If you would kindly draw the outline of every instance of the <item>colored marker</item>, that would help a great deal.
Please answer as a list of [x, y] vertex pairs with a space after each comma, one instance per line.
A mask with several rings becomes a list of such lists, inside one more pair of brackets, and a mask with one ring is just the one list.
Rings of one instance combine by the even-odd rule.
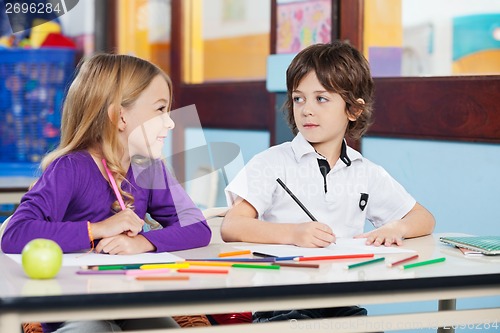
[[172, 269], [187, 268], [189, 267], [189, 263], [181, 262], [183, 263], [179, 263], [159, 264], [147, 264], [140, 266], [140, 269], [153, 269], [168, 268]]
[[412, 264], [408, 264], [403, 266], [400, 266], [400, 269], [406, 269], [423, 266], [426, 265], [437, 263], [445, 261], [446, 259], [445, 257], [441, 257], [441, 258], [432, 259], [430, 260], [417, 262]]
[[203, 259], [186, 259], [187, 262], [192, 261], [202, 261], [223, 262], [244, 263], [248, 262], [257, 263], [271, 263], [275, 261], [275, 259], [273, 258], [205, 258]]
[[235, 263], [233, 262], [226, 262], [208, 261], [185, 261], [191, 265], [189, 266], [219, 266], [230, 267]]
[[394, 262], [390, 263], [387, 264], [388, 267], [393, 267], [397, 265], [399, 265], [406, 262], [413, 260], [419, 257], [419, 255], [417, 254], [411, 256]]
[[121, 270], [134, 269], [138, 269], [142, 266], [146, 264], [144, 263], [140, 263], [142, 264], [132, 264], [112, 265], [104, 265], [88, 266], [84, 266], [80, 267], [83, 269], [96, 270]]
[[170, 281], [185, 280], [189, 280], [190, 277], [186, 275], [174, 275], [170, 276], [139, 276], [135, 277], [136, 280], [145, 281]]
[[282, 261], [295, 260], [295, 258], [303, 257], [301, 256], [287, 256], [285, 257], [275, 257], [274, 260], [277, 261]]
[[121, 208], [121, 210], [125, 210], [126, 208], [122, 197], [120, 191], [119, 193], [118, 187], [114, 178], [113, 177], [111, 172], [107, 165], [106, 160], [104, 159], [102, 159], [103, 166], [105, 169], [107, 173], [109, 182], [111, 183], [113, 190]]
[[284, 263], [278, 262], [274, 264], [282, 267], [286, 267], [303, 268], [318, 268], [321, 266], [318, 264], [312, 264], [294, 263]]
[[168, 268], [161, 268], [157, 269], [142, 269], [130, 270], [126, 270], [125, 273], [128, 276], [142, 276], [156, 274], [160, 274], [169, 273], [172, 271]]
[[81, 275], [124, 275], [126, 271], [124, 270], [80, 270], [76, 272], [76, 274]]
[[320, 256], [304, 257], [300, 257], [293, 259], [296, 261], [304, 261], [325, 260], [329, 260], [346, 259], [350, 259], [365, 258], [374, 257], [373, 253], [369, 254], [354, 254], [338, 255]]
[[246, 264], [233, 264], [232, 267], [235, 268], [251, 268], [260, 269], [280, 269], [280, 266], [278, 265], [264, 265]]
[[219, 253], [218, 257], [224, 257], [235, 256], [242, 255], [251, 254], [251, 251], [249, 250], [243, 250], [239, 251], [227, 252]]
[[252, 255], [259, 257], [270, 258], [274, 258], [278, 256], [276, 256], [264, 253], [258, 252], [252, 252]]
[[354, 268], [371, 264], [379, 262], [385, 260], [384, 256], [370, 260], [361, 262], [349, 265], [346, 266], [345, 269], [350, 269]]
[[178, 273], [195, 273], [214, 274], [228, 274], [229, 272], [229, 270], [225, 269], [201, 269], [191, 268], [188, 268], [184, 269], [180, 269], [179, 268]]

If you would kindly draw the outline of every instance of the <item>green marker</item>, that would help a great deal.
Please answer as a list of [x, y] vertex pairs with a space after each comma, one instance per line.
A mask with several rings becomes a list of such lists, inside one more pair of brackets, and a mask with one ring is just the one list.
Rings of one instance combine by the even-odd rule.
[[441, 257], [441, 258], [432, 259], [430, 260], [417, 262], [412, 264], [408, 264], [403, 266], [400, 266], [400, 269], [407, 269], [422, 266], [437, 263], [445, 261], [446, 259], [445, 257]]
[[246, 264], [233, 264], [232, 267], [237, 268], [247, 268], [266, 269], [280, 269], [280, 266], [278, 265], [264, 265]]
[[104, 265], [88, 266], [84, 266], [80, 267], [83, 269], [96, 270], [100, 271], [103, 270], [120, 270], [135, 269], [139, 269], [139, 267], [145, 264], [124, 264], [120, 265]]
[[346, 266], [345, 269], [350, 269], [366, 265], [379, 262], [385, 260], [385, 257], [380, 257], [378, 258], [377, 258], [370, 260], [357, 263]]

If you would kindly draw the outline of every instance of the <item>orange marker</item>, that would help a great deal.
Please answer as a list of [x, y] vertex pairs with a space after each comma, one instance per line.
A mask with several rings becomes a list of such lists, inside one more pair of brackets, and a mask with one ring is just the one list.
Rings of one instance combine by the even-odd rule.
[[224, 257], [235, 256], [242, 255], [251, 254], [251, 251], [249, 250], [243, 250], [239, 251], [227, 252], [219, 253], [218, 257]]
[[170, 281], [185, 280], [189, 280], [189, 276], [183, 275], [174, 275], [170, 276], [139, 276], [135, 277], [136, 280], [145, 281]]

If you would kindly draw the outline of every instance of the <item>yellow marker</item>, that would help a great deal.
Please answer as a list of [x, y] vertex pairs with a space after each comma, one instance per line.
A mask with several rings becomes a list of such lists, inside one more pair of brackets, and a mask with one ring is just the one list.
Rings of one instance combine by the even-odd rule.
[[175, 263], [155, 264], [147, 264], [140, 266], [140, 269], [155, 269], [168, 268], [172, 269], [187, 268], [191, 265], [190, 264], [185, 262], [181, 262], [183, 263]]
[[235, 263], [233, 262], [227, 262], [209, 261], [185, 261], [192, 266], [231, 266]]

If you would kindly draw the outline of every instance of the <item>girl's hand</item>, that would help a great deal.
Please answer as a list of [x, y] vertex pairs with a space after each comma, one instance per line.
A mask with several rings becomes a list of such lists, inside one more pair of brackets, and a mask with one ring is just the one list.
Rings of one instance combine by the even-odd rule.
[[336, 239], [335, 235], [332, 230], [328, 225], [319, 222], [313, 221], [315, 222], [307, 222], [293, 225], [292, 234], [292, 244], [302, 247], [326, 247], [330, 245]]
[[137, 216], [131, 209], [128, 208], [102, 221], [96, 223], [92, 223], [92, 232], [94, 239], [98, 239], [115, 236], [124, 233], [128, 236], [132, 237], [137, 235], [141, 231], [144, 224], [144, 221]]
[[390, 246], [394, 244], [401, 246], [403, 243], [403, 234], [398, 225], [398, 221], [387, 223], [387, 224], [375, 230], [355, 236], [354, 238], [366, 238], [365, 244], [367, 245], [382, 246], [380, 245]]
[[126, 255], [143, 253], [148, 252], [155, 250], [155, 248], [144, 236], [140, 235], [130, 237], [124, 234], [119, 235], [115, 236], [101, 239], [95, 249], [97, 253], [105, 253], [113, 255]]

